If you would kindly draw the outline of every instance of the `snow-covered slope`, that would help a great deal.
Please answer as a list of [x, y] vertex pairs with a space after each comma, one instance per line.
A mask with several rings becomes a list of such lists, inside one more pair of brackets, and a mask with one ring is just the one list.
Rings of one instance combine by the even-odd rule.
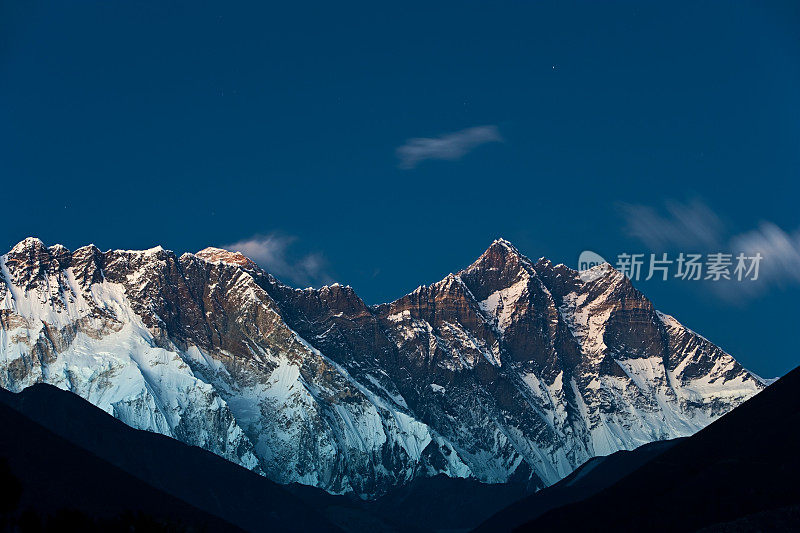
[[765, 384], [720, 349], [656, 310], [622, 275], [604, 265], [587, 276], [540, 259], [535, 265], [504, 240], [496, 241], [472, 266], [429, 287], [422, 287], [393, 303], [369, 307], [348, 287], [296, 290], [282, 284], [240, 254], [212, 248], [179, 257], [162, 249], [101, 252], [91, 245], [71, 252], [58, 245], [47, 248], [38, 239], [25, 239], [0, 259], [0, 385], [15, 392], [41, 380], [77, 393], [131, 426], [158, 432], [207, 449], [280, 482], [300, 482], [338, 493], [353, 492], [369, 498], [416, 477], [439, 474], [501, 483], [512, 477], [543, 486], [557, 481], [592, 456], [632, 448], [649, 441], [692, 434], [763, 388]]

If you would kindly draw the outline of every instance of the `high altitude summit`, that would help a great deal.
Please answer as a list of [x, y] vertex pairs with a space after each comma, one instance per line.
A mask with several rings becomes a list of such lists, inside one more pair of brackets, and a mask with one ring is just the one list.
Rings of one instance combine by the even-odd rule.
[[76, 393], [133, 427], [154, 431], [206, 449], [279, 482], [297, 482], [370, 499], [417, 477], [442, 474], [496, 483], [518, 478], [538, 488], [556, 482], [592, 456], [633, 448], [647, 442], [692, 434], [761, 390], [766, 384], [713, 344], [660, 312], [623, 276], [608, 265], [597, 266], [590, 277], [543, 259], [533, 263], [505, 240], [496, 240], [470, 267], [385, 305], [367, 306], [350, 287], [335, 285], [303, 290], [287, 287], [242, 254], [215, 248], [178, 256], [159, 247], [143, 251], [101, 251], [91, 245], [71, 251], [29, 237], [0, 258], [0, 386], [16, 392], [42, 381]]

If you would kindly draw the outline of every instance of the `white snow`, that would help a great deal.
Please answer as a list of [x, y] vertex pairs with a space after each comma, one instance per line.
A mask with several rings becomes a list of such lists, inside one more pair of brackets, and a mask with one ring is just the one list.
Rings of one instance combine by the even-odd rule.
[[523, 275], [517, 282], [506, 288], [497, 291], [491, 294], [484, 300], [477, 303], [487, 317], [493, 317], [495, 321], [495, 326], [500, 333], [504, 333], [506, 329], [510, 324], [518, 301], [527, 294], [527, 286], [530, 279], [527, 275]]

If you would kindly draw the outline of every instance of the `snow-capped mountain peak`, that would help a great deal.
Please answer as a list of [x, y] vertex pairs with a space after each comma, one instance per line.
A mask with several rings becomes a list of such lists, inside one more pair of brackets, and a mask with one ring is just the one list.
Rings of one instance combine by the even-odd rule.
[[220, 262], [231, 265], [249, 268], [256, 268], [256, 263], [244, 255], [240, 252], [232, 252], [224, 249], [213, 247], [208, 247], [194, 254], [200, 258], [212, 262]]

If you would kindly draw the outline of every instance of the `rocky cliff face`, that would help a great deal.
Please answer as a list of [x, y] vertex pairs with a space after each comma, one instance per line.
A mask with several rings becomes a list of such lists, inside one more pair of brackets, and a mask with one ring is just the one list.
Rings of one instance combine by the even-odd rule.
[[214, 248], [180, 256], [161, 249], [101, 252], [91, 245], [71, 252], [58, 245], [47, 248], [37, 239], [25, 239], [0, 259], [0, 386], [16, 392], [39, 381], [73, 391], [132, 426], [158, 432], [207, 449], [280, 482], [297, 482], [371, 498], [416, 477], [440, 474], [500, 483], [515, 477], [541, 487], [557, 481], [592, 456], [693, 433], [762, 389], [765, 384], [717, 347], [660, 312], [621, 275], [606, 264], [582, 273], [542, 260], [532, 263], [507, 242], [499, 239], [469, 268], [388, 304], [368, 307], [351, 288], [338, 285], [302, 290], [287, 287], [240, 254]]

